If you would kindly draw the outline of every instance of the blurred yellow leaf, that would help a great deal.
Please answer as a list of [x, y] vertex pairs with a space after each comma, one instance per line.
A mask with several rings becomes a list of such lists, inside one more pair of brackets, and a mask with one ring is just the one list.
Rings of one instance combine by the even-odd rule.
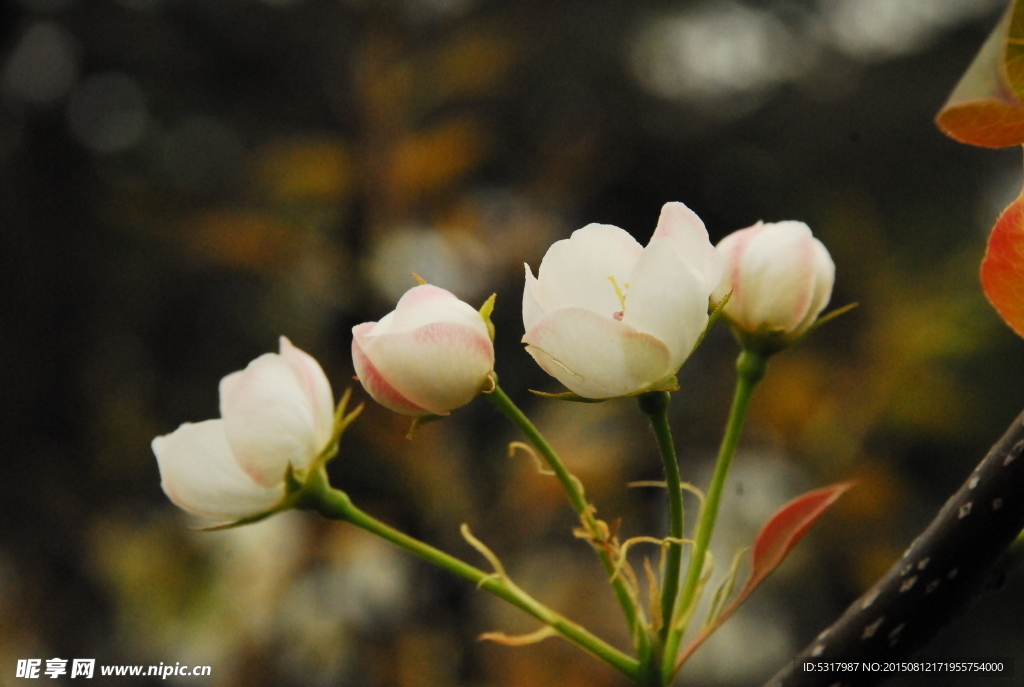
[[337, 202], [346, 196], [351, 186], [352, 178], [352, 162], [348, 150], [342, 141], [326, 137], [322, 138], [297, 138], [281, 140], [263, 146], [258, 152], [256, 158], [256, 173], [258, 184], [275, 199], [283, 202], [304, 201]]
[[474, 120], [466, 118], [448, 120], [428, 130], [408, 136], [395, 150], [391, 172], [391, 181], [394, 192], [400, 196], [416, 196], [438, 190], [453, 183], [482, 159], [485, 149], [484, 133]]
[[295, 241], [289, 240], [293, 235], [292, 227], [280, 218], [268, 213], [246, 208], [225, 208], [210, 211], [197, 219], [188, 227], [187, 240], [193, 253], [202, 259], [219, 263], [229, 267], [250, 269], [263, 272], [272, 271], [289, 260], [296, 250]]
[[515, 62], [513, 50], [514, 44], [496, 31], [478, 30], [463, 35], [442, 47], [428, 64], [426, 69], [427, 75], [426, 79], [433, 87], [428, 91], [435, 102], [442, 102], [454, 97], [493, 92], [498, 82], [503, 79]]

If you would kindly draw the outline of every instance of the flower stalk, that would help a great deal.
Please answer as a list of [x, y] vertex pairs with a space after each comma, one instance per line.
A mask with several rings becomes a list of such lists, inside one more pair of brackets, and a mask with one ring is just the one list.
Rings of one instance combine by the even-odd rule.
[[637, 681], [640, 662], [611, 646], [582, 627], [542, 604], [522, 590], [500, 571], [489, 573], [399, 531], [372, 517], [354, 505], [346, 493], [330, 487], [325, 472], [321, 471], [308, 480], [298, 507], [315, 510], [328, 519], [344, 521], [370, 532], [429, 562], [468, 580], [476, 585], [526, 612], [578, 647], [614, 668], [630, 679]]
[[667, 548], [665, 568], [661, 591], [661, 603], [663, 624], [659, 634], [663, 643], [666, 638], [671, 624], [672, 614], [679, 588], [679, 584], [682, 554], [682, 539], [684, 535], [684, 517], [681, 478], [672, 435], [668, 420], [668, 410], [671, 398], [667, 391], [658, 391], [644, 394], [638, 397], [638, 406], [648, 417], [657, 441], [665, 472], [669, 512], [669, 536], [671, 540]]
[[754, 388], [767, 371], [768, 356], [744, 347], [736, 362], [737, 378], [734, 396], [711, 483], [701, 508], [695, 533], [693, 552], [688, 565], [686, 577], [673, 614], [670, 626], [666, 634], [662, 671], [665, 684], [669, 684], [676, 671], [675, 659], [686, 628], [686, 620], [692, 616], [693, 606], [698, 603], [697, 592], [714, 528], [728, 471], [735, 454]]
[[566, 467], [558, 455], [537, 428], [503, 391], [496, 382], [494, 390], [489, 396], [498, 408], [521, 430], [540, 453], [563, 487], [573, 508], [587, 531], [593, 538], [592, 544], [610, 580], [616, 597], [622, 609], [634, 640], [637, 652], [642, 662], [650, 660], [652, 650], [643, 619], [632, 595], [621, 575], [616, 575], [616, 562], [612, 560], [609, 550], [611, 542], [606, 539], [606, 530], [601, 527], [588, 504], [582, 484]]

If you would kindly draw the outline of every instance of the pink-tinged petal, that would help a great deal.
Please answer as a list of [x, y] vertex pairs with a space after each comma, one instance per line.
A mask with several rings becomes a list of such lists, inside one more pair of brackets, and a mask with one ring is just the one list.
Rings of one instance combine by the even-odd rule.
[[225, 423], [225, 433], [238, 463], [255, 482], [270, 488], [282, 481], [289, 463], [296, 469], [305, 469], [326, 446], [317, 428], [317, 412], [304, 384], [296, 374], [292, 366], [278, 354], [265, 354], [250, 363], [238, 378], [225, 385], [229, 391], [220, 398], [221, 416]]
[[725, 266], [725, 270], [722, 278], [711, 299], [716, 302], [721, 301], [731, 289], [731, 296], [729, 302], [730, 310], [735, 313], [741, 312], [743, 306], [744, 296], [743, 281], [741, 277], [742, 256], [753, 237], [762, 230], [764, 224], [760, 221], [753, 226], [733, 232], [720, 241], [715, 250], [722, 255]]
[[670, 352], [669, 367], [672, 372], [678, 369], [689, 355], [708, 322], [708, 290], [702, 278], [694, 274], [679, 255], [672, 241], [665, 239], [653, 240], [644, 250], [631, 275], [623, 322], [638, 331], [650, 334], [665, 344]]
[[223, 420], [209, 420], [195, 424], [185, 423], [171, 434], [155, 438], [151, 444], [160, 470], [163, 489], [172, 502], [186, 511], [215, 520], [230, 521], [268, 511], [277, 505], [284, 497], [284, 481], [270, 488], [257, 485], [237, 464], [225, 436]]
[[643, 249], [635, 239], [622, 229], [610, 225], [590, 224], [574, 232], [569, 239], [558, 240], [549, 248], [540, 265], [534, 295], [539, 303], [546, 311], [566, 307], [581, 307], [608, 318], [622, 309], [615, 288], [609, 277], [614, 277], [620, 289], [624, 289], [633, 268]]
[[446, 415], [453, 409], [466, 404], [482, 391], [494, 364], [494, 349], [486, 330], [482, 333], [474, 327], [444, 322], [435, 322], [409, 332], [392, 333], [362, 337], [359, 343], [366, 357], [395, 391], [410, 402], [437, 415]]
[[489, 338], [486, 325], [478, 311], [446, 290], [432, 285], [419, 285], [406, 292], [399, 301], [394, 311], [380, 321], [370, 336], [397, 333], [410, 332], [426, 325], [441, 322], [462, 325], [475, 330]]
[[610, 398], [639, 391], [673, 373], [669, 349], [655, 337], [635, 330], [623, 322], [601, 316], [583, 308], [564, 308], [551, 311], [529, 330], [523, 339], [528, 351], [542, 368], [576, 394], [589, 398]]
[[328, 380], [322, 368], [312, 356], [293, 345], [286, 337], [282, 336], [280, 340], [280, 356], [292, 369], [302, 388], [305, 392], [313, 414], [317, 446], [325, 446], [330, 440], [333, 432], [334, 412], [333, 394]]
[[815, 266], [813, 292], [808, 311], [802, 320], [793, 331], [802, 332], [815, 322], [820, 314], [829, 303], [834, 285], [835, 275], [835, 265], [828, 251], [820, 241], [813, 239], [812, 244]]
[[735, 326], [749, 333], [768, 332], [781, 333], [791, 339], [804, 332], [815, 321], [830, 299], [835, 276], [835, 266], [825, 247], [815, 238], [806, 223], [785, 220], [778, 223], [758, 224], [730, 235], [719, 243], [718, 249], [727, 263], [728, 276], [733, 288], [733, 295], [725, 308], [725, 314]]
[[219, 384], [219, 397], [222, 398], [226, 396], [240, 379], [243, 373], [241, 370], [230, 374], [222, 378]]
[[368, 394], [381, 405], [395, 412], [406, 415], [421, 416], [431, 413], [427, 409], [417, 405], [398, 392], [383, 376], [367, 356], [361, 346], [366, 340], [366, 334], [373, 330], [377, 323], [370, 322], [361, 324], [353, 328], [352, 354], [354, 367], [360, 382]]
[[546, 311], [537, 298], [536, 293], [539, 285], [530, 268], [529, 265], [525, 265], [525, 282], [523, 300], [523, 313], [524, 329], [528, 330], [544, 315]]
[[662, 238], [671, 240], [683, 261], [688, 265], [692, 272], [700, 278], [709, 294], [722, 280], [724, 265], [722, 258], [711, 243], [705, 225], [695, 213], [681, 202], [670, 202], [663, 206], [656, 229], [651, 239], [651, 243]]
[[[810, 310], [816, 276], [816, 264], [810, 229], [801, 222], [782, 222], [765, 226], [750, 239], [739, 261], [739, 282], [741, 286], [740, 319], [752, 328], [763, 326], [788, 332], [795, 330]], [[731, 317], [732, 300], [726, 306], [726, 314]]]

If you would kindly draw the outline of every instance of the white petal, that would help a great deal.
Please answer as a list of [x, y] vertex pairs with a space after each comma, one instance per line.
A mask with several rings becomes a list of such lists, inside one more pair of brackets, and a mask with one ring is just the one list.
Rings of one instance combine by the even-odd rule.
[[524, 329], [528, 330], [543, 316], [546, 311], [537, 298], [536, 294], [539, 285], [530, 268], [529, 265], [524, 265], [525, 269], [525, 282], [523, 300], [523, 313]]
[[818, 239], [812, 239], [815, 266], [813, 293], [810, 306], [804, 318], [793, 331], [801, 332], [807, 329], [818, 317], [830, 300], [835, 278], [835, 265], [825, 246]]
[[716, 246], [716, 251], [722, 258], [724, 267], [722, 276], [718, 285], [711, 295], [711, 302], [718, 304], [727, 294], [731, 293], [730, 301], [733, 312], [739, 312], [743, 298], [742, 289], [738, 288], [740, 281], [740, 271], [741, 257], [747, 245], [754, 235], [761, 231], [764, 225], [763, 221], [759, 221], [750, 227], [738, 230], [724, 237]]
[[487, 328], [480, 313], [472, 307], [444, 289], [429, 284], [413, 287], [402, 296], [393, 312], [381, 319], [374, 330], [369, 336], [397, 333], [409, 332], [426, 325], [441, 322], [457, 324], [471, 328], [489, 338]]
[[293, 345], [286, 337], [282, 336], [280, 340], [280, 354], [283, 360], [290, 365], [306, 395], [312, 409], [314, 421], [317, 446], [325, 446], [330, 440], [333, 432], [334, 410], [333, 394], [328, 380], [322, 368], [312, 356]]
[[623, 323], [653, 336], [666, 345], [670, 353], [669, 369], [674, 372], [683, 364], [708, 322], [708, 291], [702, 278], [694, 274], [678, 254], [672, 241], [665, 239], [651, 240], [637, 263], [630, 280]]
[[284, 496], [284, 481], [270, 488], [259, 486], [241, 469], [235, 460], [225, 436], [222, 420], [209, 420], [196, 424], [184, 423], [172, 434], [155, 438], [151, 444], [160, 470], [163, 490], [173, 503], [185, 510], [211, 519], [229, 521], [267, 511], [279, 503]]
[[731, 296], [725, 311], [731, 319], [738, 320], [743, 310], [743, 304], [745, 296], [741, 274], [742, 257], [750, 241], [763, 227], [763, 223], [759, 221], [753, 226], [736, 231], [723, 238], [716, 246], [716, 250], [723, 258], [726, 268], [719, 284], [712, 296], [712, 300], [719, 301], [731, 290]]
[[[739, 265], [742, 301], [742, 319], [752, 327], [763, 326], [788, 332], [795, 330], [810, 310], [815, 282], [815, 253], [809, 227], [801, 222], [783, 222], [764, 225], [763, 229], [752, 236], [742, 254]], [[727, 315], [732, 303], [726, 305]]]
[[469, 326], [436, 321], [412, 331], [362, 337], [359, 343], [366, 357], [394, 390], [409, 402], [439, 415], [447, 415], [451, 410], [467, 403], [480, 393], [494, 364], [494, 350], [488, 334]]
[[538, 272], [538, 284], [533, 293], [541, 306], [547, 311], [564, 307], [582, 307], [608, 318], [623, 309], [609, 277], [614, 277], [620, 288], [624, 290], [633, 267], [643, 250], [639, 243], [623, 229], [609, 225], [591, 224], [573, 232], [570, 238], [555, 242], [549, 249], [543, 259]]
[[225, 433], [238, 463], [257, 483], [269, 487], [282, 481], [289, 462], [295, 470], [307, 467], [326, 445], [318, 426], [321, 411], [316, 408], [304, 382], [289, 362], [278, 354], [265, 354], [250, 363], [240, 375], [231, 375], [223, 381], [220, 401], [221, 415], [225, 423]]
[[650, 242], [668, 237], [673, 243], [680, 256], [690, 268], [692, 272], [700, 278], [709, 294], [719, 285], [722, 279], [724, 264], [721, 256], [710, 242], [705, 225], [695, 213], [682, 203], [672, 202], [663, 205], [659, 221]]
[[574, 393], [589, 398], [610, 398], [641, 390], [672, 373], [669, 350], [664, 344], [651, 335], [635, 331], [632, 327], [608, 317], [603, 317], [583, 308], [562, 308], [550, 312], [525, 334], [523, 342], [529, 344], [526, 349], [544, 370], [555, 377]]
[[416, 416], [422, 416], [430, 413], [430, 411], [416, 404], [404, 396], [396, 389], [390, 383], [380, 372], [366, 354], [363, 347], [367, 340], [367, 335], [373, 331], [377, 323], [370, 322], [361, 324], [353, 328], [352, 354], [355, 370], [361, 384], [374, 400], [393, 411], [402, 414]]

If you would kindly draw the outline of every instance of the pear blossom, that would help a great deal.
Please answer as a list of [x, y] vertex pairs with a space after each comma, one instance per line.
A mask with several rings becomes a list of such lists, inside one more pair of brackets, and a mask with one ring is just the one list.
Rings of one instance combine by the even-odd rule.
[[440, 287], [424, 284], [408, 290], [398, 302], [395, 310], [376, 322], [363, 323], [353, 328], [352, 356], [357, 375], [365, 390], [380, 404], [398, 413], [420, 417], [430, 414], [442, 416], [467, 403], [492, 384], [491, 375], [494, 365], [494, 350], [487, 324], [480, 312]]
[[171, 501], [186, 511], [212, 519], [234, 520], [267, 512], [279, 505], [285, 497], [285, 480], [288, 469], [301, 472], [312, 466], [331, 442], [334, 426], [333, 396], [328, 380], [316, 360], [281, 337], [279, 354], [267, 353], [254, 360], [244, 369], [224, 377], [219, 384], [221, 418], [195, 423], [184, 423], [173, 433], [155, 438], [152, 443], [162, 478], [162, 488]]
[[784, 221], [776, 223], [758, 223], [730, 234], [716, 245], [726, 264], [725, 275], [714, 296], [718, 300], [731, 290], [732, 294], [723, 312], [741, 336], [770, 337], [776, 346], [790, 342], [806, 332], [829, 302], [835, 278], [835, 265], [828, 251], [804, 222]]
[[722, 259], [710, 242], [704, 224], [694, 212], [678, 201], [664, 205], [658, 224], [646, 248], [618, 226], [590, 224], [550, 246], [535, 277], [527, 264], [523, 311], [526, 350], [543, 369], [579, 396], [598, 399], [638, 393], [672, 376], [687, 359], [708, 324], [709, 297], [722, 278]]

